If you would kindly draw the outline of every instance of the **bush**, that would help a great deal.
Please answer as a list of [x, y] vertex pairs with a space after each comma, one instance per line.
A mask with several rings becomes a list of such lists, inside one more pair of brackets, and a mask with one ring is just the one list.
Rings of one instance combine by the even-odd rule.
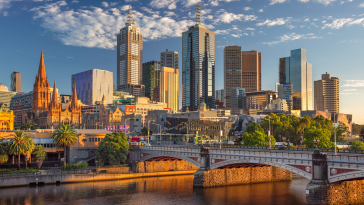
[[7, 154], [3, 154], [1, 155], [0, 156], [0, 164], [5, 163], [8, 161], [8, 155]]
[[62, 171], [71, 171], [82, 170], [86, 170], [88, 165], [88, 163], [86, 162], [79, 164], [67, 164], [66, 166], [62, 166]]

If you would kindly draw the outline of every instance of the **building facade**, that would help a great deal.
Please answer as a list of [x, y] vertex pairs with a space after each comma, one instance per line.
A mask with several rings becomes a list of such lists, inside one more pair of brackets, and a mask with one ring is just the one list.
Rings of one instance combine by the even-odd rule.
[[128, 92], [128, 86], [130, 89], [130, 85], [142, 85], [142, 61], [143, 41], [143, 37], [138, 27], [136, 27], [135, 23], [132, 18], [131, 7], [129, 7], [128, 21], [125, 25], [125, 27], [120, 30], [120, 34], [117, 35], [117, 90], [120, 91]]
[[265, 109], [268, 105], [273, 103], [273, 100], [277, 98], [276, 93], [272, 91], [268, 91], [262, 90], [264, 91], [246, 92], [244, 95], [244, 109], [249, 110], [261, 110]]
[[174, 68], [164, 67], [162, 67], [161, 72], [160, 96], [160, 102], [166, 103], [168, 108], [169, 108], [174, 112], [178, 112], [179, 106], [179, 70]]
[[304, 111], [313, 109], [312, 102], [312, 64], [308, 63], [306, 59], [306, 50], [299, 48], [301, 49], [291, 50], [291, 56], [284, 58], [280, 58], [279, 63], [279, 78], [280, 84], [287, 84], [291, 83], [293, 87], [293, 110], [300, 110]]
[[314, 81], [314, 104], [315, 110], [326, 111], [333, 113], [339, 113], [339, 78], [335, 77], [331, 77], [331, 74], [325, 73], [327, 74], [322, 74], [322, 79], [317, 81]]
[[11, 80], [10, 91], [18, 93], [19, 92], [21, 92], [21, 75], [18, 71], [14, 71], [11, 75]]
[[292, 84], [279, 84], [278, 87], [278, 98], [285, 100], [285, 101], [287, 104], [287, 106], [288, 110], [292, 110], [293, 100], [293, 88]]
[[15, 117], [15, 120], [14, 120], [17, 125], [22, 125], [27, 123], [26, 119], [26, 113], [30, 113], [32, 112], [33, 96], [33, 91], [32, 91], [28, 93], [19, 93], [13, 96], [11, 100], [10, 107], [10, 108], [13, 112]]
[[179, 67], [179, 56], [178, 52], [173, 51], [169, 51], [167, 48], [165, 52], [161, 52], [160, 60], [161, 64], [161, 66], [173, 68], [178, 69]]
[[220, 103], [221, 101], [225, 107], [225, 90], [223, 89], [219, 90], [216, 90], [215, 93], [215, 100], [218, 99]]
[[233, 87], [235, 88], [231, 88], [231, 93], [230, 91], [231, 97], [231, 108], [235, 109], [237, 108], [241, 108], [239, 101], [241, 101], [242, 97], [243, 97], [245, 92], [245, 88]]
[[5, 106], [9, 108], [10, 108], [11, 101], [12, 97], [16, 95], [16, 92], [8, 91], [8, 88], [0, 83], [0, 106], [4, 105]]
[[14, 118], [13, 111], [10, 110], [7, 106], [3, 105], [1, 106], [0, 107], [0, 131], [7, 130], [14, 130]]
[[154, 92], [153, 92], [155, 87], [159, 87], [160, 83], [161, 63], [157, 61], [149, 61], [151, 62], [143, 63], [143, 72], [142, 83], [145, 87], [145, 97], [149, 97], [149, 98], [153, 99]]
[[224, 81], [225, 99], [226, 107], [231, 109], [231, 88], [237, 87], [240, 88], [245, 88], [245, 91], [248, 92], [261, 91], [261, 54], [257, 51], [242, 51], [242, 46], [226, 46], [224, 50]]
[[105, 95], [106, 102], [110, 105], [113, 101], [113, 73], [109, 71], [97, 69], [93, 69], [79, 73], [71, 75], [71, 86], [76, 85], [77, 92], [82, 103], [88, 105], [92, 105], [96, 103], [96, 101], [100, 101]]
[[214, 108], [215, 98], [215, 33], [207, 29], [206, 26], [202, 25], [200, 19], [200, 5], [197, 5], [196, 17], [196, 24], [188, 29], [188, 31], [183, 32], [182, 37], [182, 81], [183, 89], [182, 93], [183, 97], [182, 102], [182, 111], [186, 112], [187, 108], [191, 111], [197, 110], [200, 103], [206, 103], [209, 108]]

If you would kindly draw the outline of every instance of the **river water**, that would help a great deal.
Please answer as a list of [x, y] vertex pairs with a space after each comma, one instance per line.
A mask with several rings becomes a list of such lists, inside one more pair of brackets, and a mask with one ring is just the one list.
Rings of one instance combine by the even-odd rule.
[[305, 189], [309, 180], [302, 178], [296, 178], [290, 181], [230, 186], [210, 188], [193, 188], [193, 175], [184, 176], [161, 177], [114, 181], [108, 181], [81, 183], [54, 185], [46, 185], [42, 187], [24, 187], [0, 189], [0, 205], [19, 205], [66, 204], [74, 205], [93, 204], [97, 205], [114, 204], [132, 205], [136, 204], [149, 205], [157, 205], [204, 204], [208, 205], [233, 204], [256, 205], [288, 205], [292, 204], [296, 205], [305, 204]]

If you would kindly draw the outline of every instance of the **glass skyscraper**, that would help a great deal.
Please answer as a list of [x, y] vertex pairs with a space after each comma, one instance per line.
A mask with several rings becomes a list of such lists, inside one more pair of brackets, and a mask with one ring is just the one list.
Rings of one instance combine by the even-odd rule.
[[284, 58], [280, 58], [279, 69], [279, 78], [280, 84], [292, 84], [293, 88], [293, 110], [313, 110], [312, 97], [312, 64], [308, 63], [306, 59], [306, 50], [302, 49], [291, 50], [291, 56]]
[[200, 5], [197, 5], [196, 20], [196, 24], [188, 29], [188, 31], [183, 32], [182, 37], [182, 80], [183, 90], [182, 111], [186, 111], [188, 107], [189, 111], [194, 111], [198, 110], [200, 104], [205, 103], [210, 108], [215, 108], [215, 37], [215, 33], [206, 29], [206, 26], [202, 25], [200, 21]]

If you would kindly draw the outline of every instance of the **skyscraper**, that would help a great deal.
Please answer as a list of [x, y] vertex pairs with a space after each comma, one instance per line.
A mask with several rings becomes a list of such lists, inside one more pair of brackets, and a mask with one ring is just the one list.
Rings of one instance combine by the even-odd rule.
[[331, 74], [325, 73], [327, 74], [322, 74], [322, 79], [317, 81], [314, 81], [314, 104], [315, 110], [325, 111], [326, 109], [328, 112], [335, 113], [339, 113], [339, 78], [335, 77], [331, 77]]
[[201, 6], [197, 4], [196, 19], [196, 24], [188, 29], [188, 31], [183, 32], [182, 37], [182, 78], [183, 90], [182, 111], [186, 111], [188, 107], [189, 111], [194, 111], [198, 110], [200, 104], [205, 103], [210, 108], [215, 108], [215, 37], [215, 33], [206, 29], [206, 26], [202, 25], [200, 17], [201, 15]]
[[136, 87], [134, 85], [142, 85], [142, 61], [143, 41], [143, 37], [138, 27], [136, 27], [132, 17], [131, 7], [129, 7], [128, 20], [125, 27], [120, 30], [120, 33], [117, 37], [117, 91], [130, 92], [134, 90], [130, 88]]
[[312, 65], [306, 61], [306, 50], [299, 48], [301, 49], [291, 50], [291, 56], [284, 58], [280, 58], [279, 65], [279, 78], [280, 84], [287, 84], [291, 83], [293, 87], [293, 110], [300, 110], [304, 111], [313, 109], [312, 102]]
[[75, 84], [78, 95], [78, 99], [80, 99], [83, 104], [90, 105], [94, 105], [97, 101], [101, 101], [104, 95], [107, 104], [113, 104], [113, 73], [109, 71], [97, 69], [93, 69], [79, 73], [71, 75], [71, 83], [72, 89]]
[[10, 91], [15, 92], [21, 92], [21, 75], [18, 71], [14, 71], [11, 75], [11, 82]]
[[157, 61], [149, 61], [151, 62], [143, 63], [143, 71], [142, 83], [145, 87], [145, 97], [149, 97], [149, 98], [153, 99], [153, 96], [154, 88], [159, 87], [160, 83], [161, 67], [161, 63]]
[[174, 68], [178, 69], [179, 63], [179, 56], [178, 52], [170, 51], [167, 48], [165, 52], [161, 52], [160, 63], [161, 61], [161, 66], [170, 67], [170, 68]]
[[178, 112], [179, 106], [178, 107], [179, 99], [179, 70], [174, 68], [165, 67], [161, 67], [161, 73], [160, 94], [160, 102], [162, 102], [166, 103], [168, 108], [169, 108], [175, 112]]
[[261, 90], [261, 54], [257, 51], [242, 51], [242, 46], [226, 46], [224, 50], [224, 79], [225, 101], [227, 108], [231, 108], [231, 88], [244, 88], [246, 92], [252, 92]]

